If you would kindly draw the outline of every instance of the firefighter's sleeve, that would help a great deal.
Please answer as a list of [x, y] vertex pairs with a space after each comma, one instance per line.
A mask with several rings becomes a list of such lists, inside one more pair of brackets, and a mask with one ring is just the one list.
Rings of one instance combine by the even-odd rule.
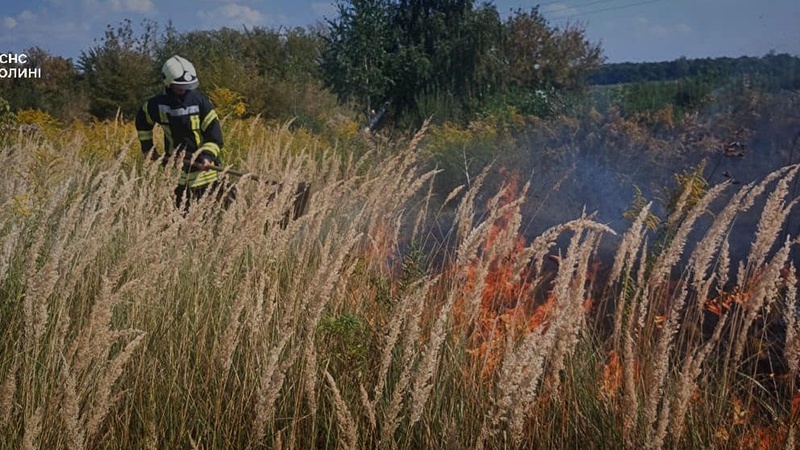
[[148, 100], [137, 113], [135, 120], [135, 125], [142, 152], [146, 154], [154, 148], [153, 137], [153, 129], [155, 123], [151, 115], [150, 101]]
[[200, 156], [208, 159], [212, 161], [217, 165], [221, 164], [221, 150], [223, 146], [223, 139], [220, 121], [217, 114], [209, 100], [203, 99], [201, 106], [201, 113], [200, 118], [201, 120], [200, 129], [203, 139], [203, 143], [199, 148]]

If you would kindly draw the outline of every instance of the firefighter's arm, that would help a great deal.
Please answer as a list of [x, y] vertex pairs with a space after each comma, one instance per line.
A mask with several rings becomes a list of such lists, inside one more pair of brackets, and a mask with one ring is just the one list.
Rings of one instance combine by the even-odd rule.
[[201, 124], [200, 129], [203, 139], [203, 143], [198, 150], [200, 152], [198, 158], [201, 165], [203, 160], [207, 160], [209, 165], [214, 164], [219, 165], [221, 162], [221, 150], [223, 146], [223, 139], [220, 121], [216, 112], [210, 102], [205, 98], [201, 105]]
[[138, 110], [135, 120], [135, 125], [142, 152], [146, 155], [149, 154], [152, 160], [157, 160], [160, 156], [154, 147], [153, 136], [153, 129], [155, 123], [152, 118], [149, 111], [150, 102], [148, 101]]

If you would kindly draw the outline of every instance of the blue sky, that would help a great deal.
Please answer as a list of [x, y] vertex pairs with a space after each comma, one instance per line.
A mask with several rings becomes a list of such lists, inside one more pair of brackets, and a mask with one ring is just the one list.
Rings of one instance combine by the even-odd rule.
[[[544, 0], [540, 2], [517, 0], [495, 0], [493, 4], [504, 17], [515, 8], [529, 9], [539, 3], [544, 14], [554, 25], [577, 23], [584, 27], [590, 40], [600, 43], [609, 62], [671, 60], [684, 56], [690, 58], [751, 55], [760, 56], [770, 51], [800, 55], [800, 0]], [[36, 45], [58, 55], [75, 57], [92, 46], [102, 35], [107, 24], [117, 25], [126, 17], [137, 23], [147, 18], [163, 25], [171, 20], [180, 31], [226, 27], [261, 26], [270, 28], [308, 26], [336, 14], [332, 2], [321, 0], [36, 0], [22, 1], [0, 0], [0, 52], [19, 52]]]

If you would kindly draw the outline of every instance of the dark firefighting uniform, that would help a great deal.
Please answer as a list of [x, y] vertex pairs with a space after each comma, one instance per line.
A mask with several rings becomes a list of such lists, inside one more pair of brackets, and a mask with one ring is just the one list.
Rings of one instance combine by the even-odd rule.
[[[188, 159], [198, 152], [198, 156], [209, 160], [215, 165], [221, 165], [220, 155], [223, 144], [222, 132], [218, 117], [210, 101], [201, 93], [195, 90], [189, 90], [181, 97], [166, 88], [165, 93], [150, 98], [137, 113], [135, 124], [143, 153], [147, 153], [153, 149], [153, 128], [156, 123], [161, 125], [164, 133], [164, 149], [166, 156], [170, 156], [177, 150], [185, 152]], [[185, 164], [178, 182], [176, 193], [179, 202], [186, 189], [195, 194], [202, 194], [207, 188], [219, 179], [216, 171], [198, 171]]]

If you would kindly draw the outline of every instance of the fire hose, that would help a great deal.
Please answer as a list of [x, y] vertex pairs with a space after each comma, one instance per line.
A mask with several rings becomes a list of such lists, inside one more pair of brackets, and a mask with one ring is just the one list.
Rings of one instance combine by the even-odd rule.
[[[308, 206], [311, 195], [311, 184], [304, 181], [297, 183], [293, 196], [291, 211], [287, 211], [285, 219], [287, 221], [290, 215], [293, 221], [302, 216], [305, 212]], [[268, 181], [257, 175], [250, 172], [241, 171], [216, 165], [208, 165], [205, 169], [242, 178], [245, 177], [256, 182], [265, 181], [272, 186], [276, 186], [279, 190], [283, 188], [283, 183], [275, 181]], [[198, 167], [193, 158], [184, 158], [184, 162], [195, 168]], [[273, 192], [268, 199], [270, 202], [274, 200], [277, 192]], [[285, 228], [285, 222], [280, 225]]]

